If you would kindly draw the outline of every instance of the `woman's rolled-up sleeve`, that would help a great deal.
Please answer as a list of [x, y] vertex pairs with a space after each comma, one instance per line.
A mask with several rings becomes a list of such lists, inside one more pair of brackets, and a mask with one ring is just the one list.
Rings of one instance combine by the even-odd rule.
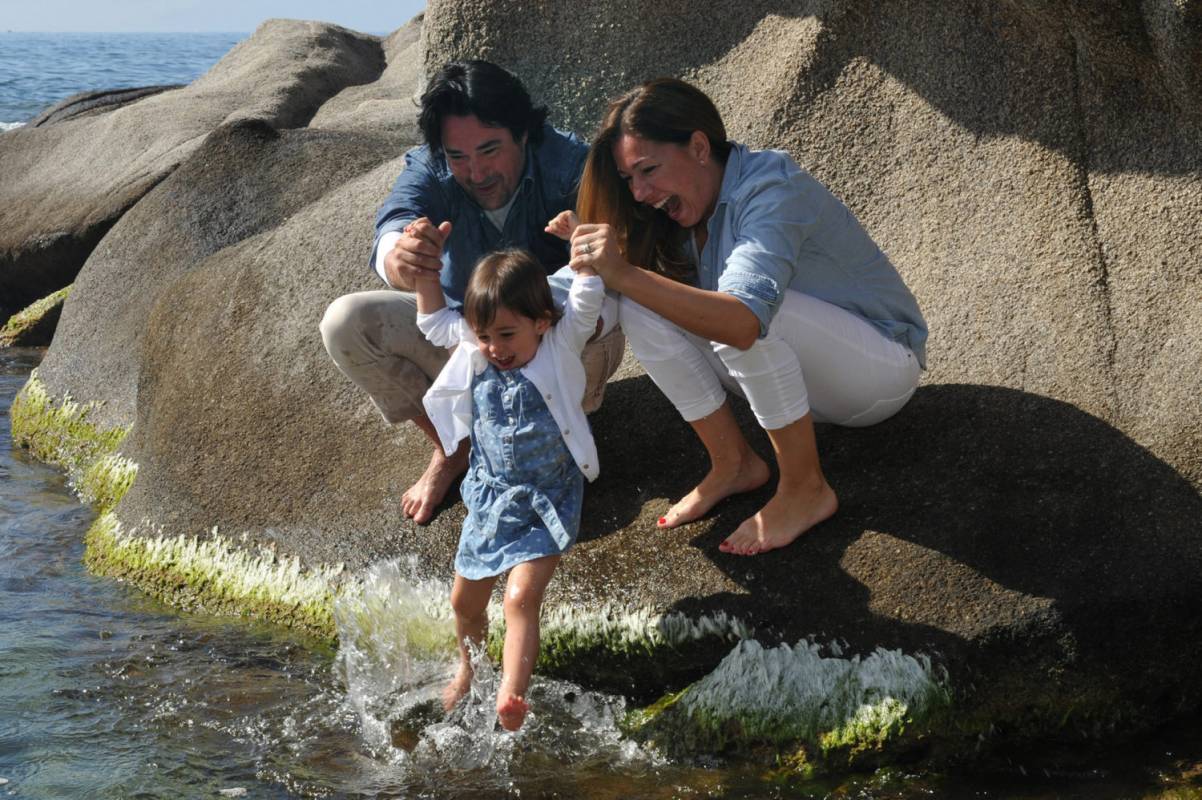
[[756, 315], [760, 325], [760, 337], [764, 336], [794, 277], [803, 243], [808, 238], [816, 218], [805, 201], [805, 184], [788, 175], [781, 174], [759, 184], [734, 199], [733, 229], [730, 233], [734, 243], [722, 266], [716, 289], [739, 299]]

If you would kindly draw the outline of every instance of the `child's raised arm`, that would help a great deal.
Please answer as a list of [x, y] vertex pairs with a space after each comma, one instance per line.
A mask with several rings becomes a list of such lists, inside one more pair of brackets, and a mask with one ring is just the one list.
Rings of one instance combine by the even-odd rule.
[[[417, 309], [420, 314], [431, 314], [440, 310], [446, 305], [438, 275], [435, 273], [432, 277], [413, 280], [413, 289], [416, 295], [417, 303]], [[441, 240], [435, 243], [441, 248], [450, 233], [451, 225], [450, 221], [445, 221], [438, 226], [437, 231]], [[407, 227], [406, 232], [410, 232]]]
[[[579, 219], [573, 210], [565, 210], [554, 217], [547, 225], [545, 231], [570, 242], [580, 224]], [[592, 267], [569, 263], [576, 274], [592, 276], [597, 274]], [[574, 251], [570, 255], [575, 256]]]

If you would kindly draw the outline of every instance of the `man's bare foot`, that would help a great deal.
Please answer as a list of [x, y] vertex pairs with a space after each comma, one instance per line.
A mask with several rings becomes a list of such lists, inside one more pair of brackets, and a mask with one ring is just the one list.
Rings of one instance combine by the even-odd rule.
[[739, 526], [736, 531], [719, 545], [719, 551], [740, 555], [754, 555], [789, 545], [804, 532], [833, 515], [838, 509], [837, 496], [826, 482], [822, 480], [821, 487], [808, 491], [778, 490], [772, 499], [758, 512]]
[[450, 712], [470, 690], [473, 673], [469, 665], [461, 662], [455, 675], [442, 690], [442, 700], [444, 711]]
[[468, 447], [462, 442], [455, 453], [449, 457], [444, 454], [441, 448], [436, 446], [428, 466], [420, 479], [416, 482], [403, 494], [401, 503], [404, 514], [419, 524], [424, 524], [430, 521], [435, 511], [456, 479], [465, 471], [468, 460]]
[[502, 689], [498, 694], [497, 703], [497, 713], [502, 727], [508, 731], [516, 731], [522, 726], [529, 707], [523, 697]]
[[661, 529], [673, 528], [700, 518], [719, 502], [732, 495], [754, 490], [764, 485], [770, 477], [770, 467], [749, 448], [740, 462], [734, 469], [720, 471], [714, 467], [692, 491], [670, 508], [666, 514], [657, 521], [657, 527]]

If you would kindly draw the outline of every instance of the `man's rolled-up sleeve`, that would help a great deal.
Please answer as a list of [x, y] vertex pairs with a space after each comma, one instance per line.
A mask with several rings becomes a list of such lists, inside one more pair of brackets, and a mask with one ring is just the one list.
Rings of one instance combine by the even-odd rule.
[[369, 264], [381, 275], [383, 270], [375, 262], [381, 238], [386, 234], [392, 232], [400, 233], [413, 220], [426, 216], [437, 225], [447, 217], [437, 178], [429, 160], [429, 153], [422, 147], [405, 154], [405, 166], [376, 216], [375, 232]]

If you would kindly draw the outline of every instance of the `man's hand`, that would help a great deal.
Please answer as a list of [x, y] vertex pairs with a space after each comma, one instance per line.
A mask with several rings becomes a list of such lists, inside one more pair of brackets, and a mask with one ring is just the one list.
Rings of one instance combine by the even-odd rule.
[[412, 291], [419, 280], [437, 280], [442, 266], [441, 255], [451, 231], [451, 223], [447, 220], [437, 227], [423, 216], [407, 225], [400, 238], [385, 258], [384, 269], [387, 282], [395, 288]]

